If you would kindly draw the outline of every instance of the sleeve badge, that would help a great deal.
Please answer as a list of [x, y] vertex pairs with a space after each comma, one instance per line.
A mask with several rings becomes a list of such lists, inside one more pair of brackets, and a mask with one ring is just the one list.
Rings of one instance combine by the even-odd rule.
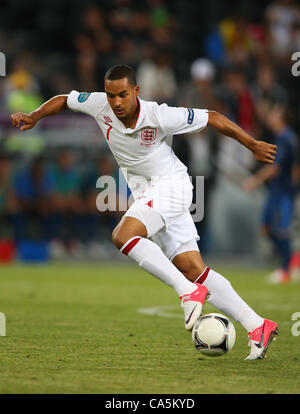
[[78, 101], [81, 103], [85, 102], [91, 94], [92, 93], [81, 92], [78, 96]]

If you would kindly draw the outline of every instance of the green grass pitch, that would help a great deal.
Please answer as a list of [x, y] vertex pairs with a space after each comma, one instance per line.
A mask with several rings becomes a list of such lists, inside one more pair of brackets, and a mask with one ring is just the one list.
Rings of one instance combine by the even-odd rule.
[[[174, 291], [136, 266], [124, 264], [116, 265], [55, 264], [43, 266], [24, 265], [0, 266], [0, 311], [6, 315], [6, 336], [0, 337], [0, 393], [49, 393], [148, 394], [160, 393], [165, 394], [289, 393], [298, 394], [300, 390], [300, 336], [292, 336], [292, 314], [300, 311], [300, 284], [277, 286], [267, 286], [264, 280], [267, 271], [219, 267], [214, 268], [226, 276], [242, 297], [261, 315], [279, 322], [280, 336], [269, 348], [266, 360], [244, 361], [249, 352], [246, 331], [236, 322], [237, 339], [233, 350], [223, 357], [211, 358], [202, 355], [193, 347], [190, 332], [185, 331], [182, 311], [177, 297]], [[217, 311], [212, 306], [206, 303], [204, 313]]]

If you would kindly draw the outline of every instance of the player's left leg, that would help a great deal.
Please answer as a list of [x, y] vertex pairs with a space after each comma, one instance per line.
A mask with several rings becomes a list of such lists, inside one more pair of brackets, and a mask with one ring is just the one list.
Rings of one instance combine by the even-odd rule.
[[251, 350], [249, 357], [246, 359], [254, 359], [263, 358], [271, 341], [278, 330], [277, 325], [272, 321], [264, 319], [255, 313], [243, 299], [238, 294], [233, 288], [231, 284], [225, 277], [206, 266], [199, 251], [185, 251], [179, 250], [177, 255], [174, 256], [173, 263], [189, 280], [202, 284], [208, 288], [209, 295], [208, 302], [234, 319], [242, 324], [243, 327], [248, 331]]
[[157, 244], [147, 238], [149, 236], [165, 225], [159, 213], [146, 205], [140, 205], [140, 203], [136, 203], [137, 208], [134, 206], [130, 208], [113, 232], [112, 238], [115, 245], [124, 254], [130, 257], [134, 260], [145, 270], [173, 288], [181, 299], [185, 302], [183, 307], [185, 315], [185, 326], [187, 330], [191, 330], [196, 320], [201, 314], [204, 301], [207, 294], [207, 288], [203, 286], [192, 283], [178, 270], [163, 252]]

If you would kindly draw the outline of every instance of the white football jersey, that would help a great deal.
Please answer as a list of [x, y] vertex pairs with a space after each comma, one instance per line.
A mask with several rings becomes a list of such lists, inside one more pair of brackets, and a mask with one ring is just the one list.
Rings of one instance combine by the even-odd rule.
[[126, 128], [122, 122], [117, 118], [109, 104], [105, 92], [81, 93], [74, 90], [68, 95], [67, 104], [72, 111], [79, 111], [94, 117], [106, 139], [108, 145], [125, 176], [132, 191], [137, 196], [131, 185], [137, 177], [143, 177], [148, 183], [155, 180], [175, 179], [187, 175], [187, 168], [177, 157], [171, 147], [174, 134], [182, 134], [202, 131], [208, 123], [208, 111], [203, 109], [197, 109], [178, 107], [171, 107], [166, 104], [160, 105], [156, 102], [145, 101], [138, 98], [140, 111], [134, 129]]

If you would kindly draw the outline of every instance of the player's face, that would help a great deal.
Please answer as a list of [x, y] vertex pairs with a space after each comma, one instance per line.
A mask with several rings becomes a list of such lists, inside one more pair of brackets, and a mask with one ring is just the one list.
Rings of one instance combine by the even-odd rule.
[[108, 101], [110, 105], [116, 116], [120, 119], [124, 119], [130, 117], [135, 111], [137, 107], [137, 97], [139, 93], [139, 86], [133, 86], [129, 83], [127, 78], [123, 78], [118, 80], [105, 80], [105, 89], [107, 96]]

